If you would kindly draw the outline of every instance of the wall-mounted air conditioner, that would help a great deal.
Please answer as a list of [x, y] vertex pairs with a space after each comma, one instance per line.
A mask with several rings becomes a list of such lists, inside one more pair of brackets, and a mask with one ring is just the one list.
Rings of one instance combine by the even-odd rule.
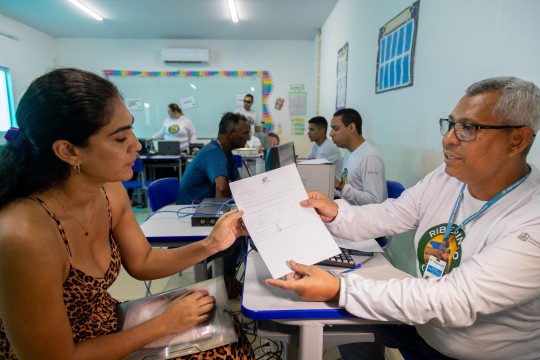
[[161, 57], [164, 62], [169, 63], [209, 63], [209, 49], [200, 49], [178, 48], [166, 48], [161, 50]]

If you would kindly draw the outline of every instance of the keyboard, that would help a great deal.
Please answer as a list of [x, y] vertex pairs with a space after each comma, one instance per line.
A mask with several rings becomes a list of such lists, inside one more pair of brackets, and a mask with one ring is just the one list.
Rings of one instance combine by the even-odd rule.
[[356, 266], [356, 262], [350, 254], [342, 252], [342, 253], [324, 260], [314, 265], [322, 265], [338, 267], [349, 268], [353, 268]]

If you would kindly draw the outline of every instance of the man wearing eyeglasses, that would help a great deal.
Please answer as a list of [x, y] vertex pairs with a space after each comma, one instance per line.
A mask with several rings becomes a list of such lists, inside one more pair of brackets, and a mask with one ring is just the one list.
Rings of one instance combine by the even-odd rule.
[[[400, 349], [410, 359], [540, 359], [540, 174], [535, 166], [527, 162], [527, 155], [540, 128], [540, 90], [533, 83], [510, 77], [485, 79], [470, 86], [447, 119], [438, 120], [441, 131], [444, 163], [397, 199], [360, 207], [341, 201], [334, 202], [318, 192], [312, 192], [302, 206], [315, 207], [333, 234], [347, 239], [362, 240], [416, 229], [414, 243], [417, 277], [401, 280], [373, 281], [352, 273], [338, 280], [318, 268], [291, 263], [296, 275], [294, 279], [289, 275], [285, 281], [267, 280], [268, 284], [298, 292], [304, 300], [335, 301], [354, 315], [371, 320], [396, 321], [410, 325], [379, 325], [371, 327], [379, 344]], [[365, 359], [362, 353], [354, 352], [355, 345], [349, 345], [342, 359]]]

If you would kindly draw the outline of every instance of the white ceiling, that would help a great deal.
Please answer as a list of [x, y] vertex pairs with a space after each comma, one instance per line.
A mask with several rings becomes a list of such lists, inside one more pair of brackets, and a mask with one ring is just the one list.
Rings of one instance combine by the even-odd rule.
[[[57, 38], [120, 38], [143, 39], [226, 39], [267, 40], [312, 40], [331, 12], [338, 0], [235, 0], [240, 20], [238, 23], [232, 23], [226, 0], [81, 0], [106, 19], [99, 22], [84, 13], [67, 0], [0, 0], [0, 13], [11, 18]], [[3, 29], [0, 22], [0, 32], [9, 32], [8, 29]]]

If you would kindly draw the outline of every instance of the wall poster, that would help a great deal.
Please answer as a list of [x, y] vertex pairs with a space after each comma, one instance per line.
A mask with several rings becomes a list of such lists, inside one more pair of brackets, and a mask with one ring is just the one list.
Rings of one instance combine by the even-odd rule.
[[377, 59], [376, 88], [376, 93], [379, 93], [413, 85], [414, 54], [418, 22], [418, 17], [420, 0], [418, 0], [387, 23], [379, 30], [379, 47]]
[[336, 110], [342, 109], [346, 107], [347, 76], [348, 64], [348, 42], [342, 48], [338, 50], [337, 73], [337, 79], [336, 102]]

